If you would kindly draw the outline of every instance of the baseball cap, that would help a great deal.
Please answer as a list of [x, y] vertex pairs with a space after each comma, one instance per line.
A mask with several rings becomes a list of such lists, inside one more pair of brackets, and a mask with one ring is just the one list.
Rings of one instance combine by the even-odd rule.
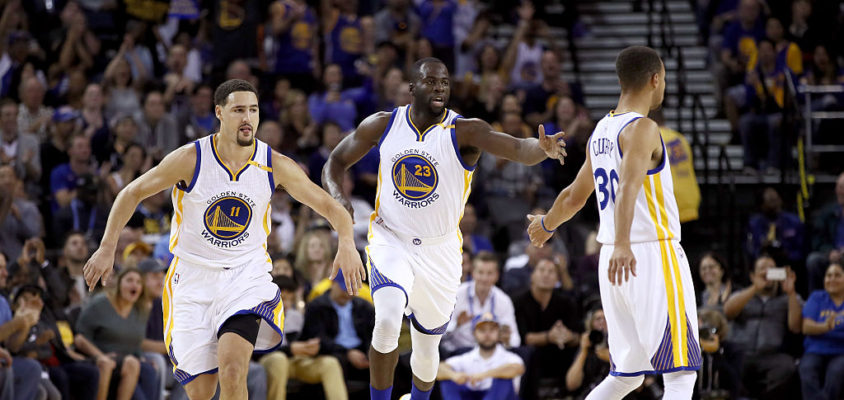
[[473, 323], [473, 329], [477, 328], [477, 326], [483, 323], [493, 323], [498, 325], [497, 319], [489, 312], [484, 312], [484, 313], [474, 317], [472, 321]]
[[344, 290], [348, 289], [346, 287], [345, 279], [343, 275], [342, 271], [338, 271], [337, 276], [332, 281], [337, 282]]
[[145, 259], [138, 264], [138, 269], [143, 273], [163, 272], [167, 270], [167, 267], [159, 260], [155, 258], [150, 257], [150, 258]]
[[74, 120], [79, 118], [79, 112], [69, 106], [62, 106], [55, 110], [52, 118], [54, 122], [66, 122]]

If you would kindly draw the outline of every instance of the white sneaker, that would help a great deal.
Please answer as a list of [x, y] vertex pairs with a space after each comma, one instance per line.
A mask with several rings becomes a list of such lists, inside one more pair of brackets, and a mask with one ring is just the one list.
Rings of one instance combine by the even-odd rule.
[[408, 393], [403, 395], [398, 399], [401, 400], [409, 400], [411, 399], [411, 395], [412, 394]]

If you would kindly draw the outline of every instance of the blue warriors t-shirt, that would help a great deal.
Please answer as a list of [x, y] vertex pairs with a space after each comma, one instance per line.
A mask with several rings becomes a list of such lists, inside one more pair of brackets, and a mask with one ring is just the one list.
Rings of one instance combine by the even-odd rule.
[[363, 48], [363, 41], [361, 25], [358, 18], [348, 18], [341, 14], [337, 19], [335, 24], [329, 35], [329, 62], [338, 64], [341, 67], [344, 77], [356, 76], [357, 72], [354, 64], [356, 60], [362, 56]]
[[[317, 30], [317, 20], [311, 8], [307, 7], [304, 15], [292, 23], [288, 31], [278, 37], [278, 41], [276, 55], [275, 72], [281, 74], [289, 74], [293, 73], [298, 74], [309, 73], [311, 69], [312, 55], [311, 51]], [[284, 4], [284, 14], [290, 13], [292, 9], [292, 5]]]
[[803, 318], [807, 318], [819, 323], [823, 323], [830, 317], [836, 318], [835, 328], [830, 332], [820, 335], [807, 335], [804, 342], [805, 352], [809, 353], [831, 355], [837, 355], [844, 354], [844, 303], [836, 306], [827, 292], [823, 290], [819, 290], [812, 293], [803, 308]]
[[432, 1], [426, 1], [421, 4], [418, 9], [418, 13], [422, 21], [421, 35], [430, 41], [432, 45], [442, 47], [453, 46], [455, 42], [453, 31], [453, 24], [454, 16], [457, 10], [457, 4], [450, 0], [441, 5], [434, 5]]

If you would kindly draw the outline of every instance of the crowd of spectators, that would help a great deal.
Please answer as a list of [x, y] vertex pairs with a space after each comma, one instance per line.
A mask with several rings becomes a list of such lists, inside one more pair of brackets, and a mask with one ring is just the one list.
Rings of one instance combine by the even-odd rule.
[[[562, 1], [564, 11], [520, 1], [431, 0], [0, 0], [0, 343], [0, 399], [185, 399], [173, 376], [164, 335], [161, 296], [169, 263], [169, 230], [173, 213], [168, 190], [144, 200], [120, 235], [113, 280], [89, 293], [81, 271], [102, 237], [111, 202], [126, 184], [158, 163], [167, 152], [217, 130], [212, 97], [215, 86], [229, 77], [248, 80], [260, 89], [261, 124], [256, 136], [299, 164], [317, 184], [328, 154], [366, 115], [410, 103], [408, 67], [418, 58], [435, 55], [446, 63], [452, 75], [450, 109], [491, 122], [497, 130], [519, 137], [531, 137], [542, 123], [546, 132], [567, 131], [567, 166], [552, 161], [529, 167], [485, 154], [481, 159], [460, 227], [464, 238], [463, 280], [452, 320], [444, 335], [439, 379], [443, 398], [479, 398], [489, 393], [506, 398], [583, 398], [610, 370], [606, 328], [597, 287], [596, 214], [593, 203], [541, 249], [526, 240], [524, 215], [549, 204], [586, 158], [586, 143], [593, 127], [580, 85], [562, 71], [566, 43], [552, 33], [562, 28], [571, 36], [583, 33], [572, 2]], [[748, 223], [747, 255], [755, 268], [746, 275], [712, 252], [700, 258], [700, 314], [707, 372], [701, 375], [700, 394], [773, 398], [840, 396], [844, 364], [844, 273], [840, 265], [844, 244], [844, 174], [836, 187], [837, 198], [807, 226], [785, 208], [779, 194], [771, 188], [762, 195], [760, 210]], [[273, 196], [268, 248], [273, 260], [272, 276], [283, 294], [286, 336], [281, 350], [253, 358], [248, 375], [250, 398], [366, 398], [368, 391], [368, 349], [375, 317], [368, 290], [349, 298], [342, 282], [327, 280], [337, 243], [327, 223], [279, 189]], [[819, 21], [830, 15], [823, 1], [794, 0], [794, 13], [750, 0], [711, 2], [712, 24], [702, 24], [718, 44], [722, 100], [737, 129], [748, 140], [747, 168], [780, 168], [776, 118], [769, 111], [781, 106], [783, 68], [810, 83], [839, 83], [840, 43], [826, 44]], [[363, 252], [377, 184], [378, 153], [373, 150], [346, 175], [345, 188], [354, 206], [356, 245]], [[678, 185], [684, 223], [696, 219], [700, 198], [687, 141], [660, 122]], [[403, 329], [396, 393], [409, 386], [409, 330]], [[660, 398], [660, 378], [649, 376], [631, 398]], [[766, 271], [776, 266], [792, 267], [784, 281], [769, 281]], [[494, 37], [502, 24], [514, 27], [504, 46]], [[766, 131], [770, 149], [760, 153], [754, 137]], [[832, 95], [817, 107], [836, 107], [842, 100]]]

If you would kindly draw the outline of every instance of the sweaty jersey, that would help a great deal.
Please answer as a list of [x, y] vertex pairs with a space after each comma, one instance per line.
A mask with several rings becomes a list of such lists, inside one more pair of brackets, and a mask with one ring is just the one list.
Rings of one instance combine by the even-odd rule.
[[[644, 116], [634, 112], [618, 114], [611, 112], [599, 121], [588, 143], [588, 150], [592, 168], [600, 219], [600, 224], [597, 239], [601, 244], [615, 244], [615, 208], [616, 192], [619, 186], [620, 166], [623, 155], [618, 139], [621, 132], [628, 124]], [[660, 164], [655, 168], [648, 171], [641, 190], [637, 194], [630, 235], [630, 243], [637, 243], [671, 239], [680, 240], [680, 226], [678, 209], [674, 195], [672, 177], [664, 142], [662, 146], [663, 155]]]
[[204, 137], [195, 141], [196, 161], [193, 178], [185, 185], [176, 185], [172, 193], [174, 212], [171, 228], [170, 251], [177, 257], [189, 262], [213, 267], [230, 268], [252, 261], [256, 256], [265, 255], [270, 223], [270, 199], [275, 187], [272, 171], [271, 150], [267, 144], [254, 139], [252, 158], [239, 171], [233, 171], [222, 162], [216, 150], [216, 139], [218, 134]]
[[469, 192], [474, 168], [464, 165], [457, 146], [455, 126], [455, 119], [462, 117], [452, 110], [445, 109], [439, 122], [423, 132], [416, 128], [410, 118], [410, 105], [394, 109], [390, 120], [379, 142], [380, 165], [378, 171], [378, 184], [374, 211], [370, 220], [370, 235], [372, 235], [371, 222], [384, 223], [392, 232], [422, 238], [437, 237], [455, 232], [460, 235], [458, 227]]

